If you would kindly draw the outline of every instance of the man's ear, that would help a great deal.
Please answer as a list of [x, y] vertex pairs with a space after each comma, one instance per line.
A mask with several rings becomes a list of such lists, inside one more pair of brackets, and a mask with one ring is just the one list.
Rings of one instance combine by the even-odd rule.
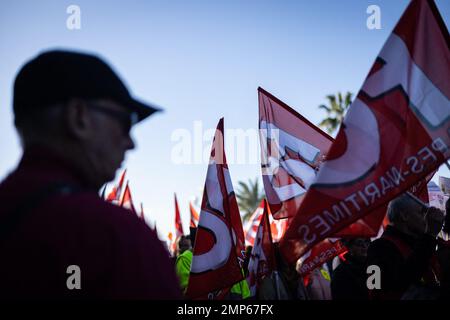
[[73, 138], [83, 140], [90, 137], [91, 132], [90, 128], [92, 119], [91, 119], [87, 105], [85, 101], [78, 99], [72, 99], [68, 101], [64, 111], [64, 119], [65, 125], [67, 129], [68, 134]]

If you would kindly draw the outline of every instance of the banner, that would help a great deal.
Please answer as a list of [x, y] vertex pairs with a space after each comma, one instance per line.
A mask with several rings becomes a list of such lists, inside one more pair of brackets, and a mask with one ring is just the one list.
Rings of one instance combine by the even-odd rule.
[[[247, 246], [253, 246], [259, 225], [261, 220], [263, 216], [265, 199], [263, 199], [258, 207], [251, 216], [248, 220], [244, 227], [245, 237], [245, 242]], [[273, 219], [269, 208], [269, 218], [272, 241], [277, 242], [281, 239], [287, 227], [288, 223], [288, 219]]]
[[[334, 140], [286, 104], [263, 89], [258, 87], [259, 100], [261, 137], [263, 178], [266, 192], [274, 194], [269, 203], [274, 208], [280, 210], [278, 214], [284, 216], [293, 217], [299, 208], [304, 195], [320, 169], [321, 160], [313, 159], [325, 159], [329, 148]], [[334, 235], [335, 238], [346, 237], [373, 237], [377, 235], [386, 213], [386, 207], [383, 206], [366, 216], [358, 220]], [[300, 261], [304, 261], [301, 274], [304, 275], [345, 250], [337, 239], [327, 239], [316, 245], [314, 250], [306, 252]], [[283, 221], [286, 228], [292, 218], [276, 221]], [[282, 188], [280, 185], [280, 181], [289, 181]], [[256, 231], [257, 224], [253, 223], [253, 227]], [[251, 238], [247, 232], [247, 238]]]
[[293, 262], [317, 243], [326, 238], [333, 237], [336, 233], [410, 188], [434, 170], [450, 156], [450, 101], [450, 74], [441, 70], [450, 70], [449, 35], [433, 1], [412, 1], [383, 47], [355, 100], [350, 107], [336, 138], [317, 176], [313, 181], [285, 235], [281, 241], [281, 250], [288, 261]]
[[244, 236], [241, 219], [224, 152], [224, 140], [223, 117], [219, 122], [214, 137], [204, 190], [198, 227], [193, 252], [193, 257], [190, 276], [186, 296], [191, 299], [206, 297], [212, 299], [224, 298], [217, 293], [227, 291], [232, 285], [242, 280], [243, 276], [241, 270], [245, 255]]
[[273, 272], [276, 268], [275, 255], [271, 235], [269, 220], [269, 211], [267, 203], [264, 199], [263, 202], [263, 213], [261, 217], [254, 245], [252, 250], [248, 268], [249, 271], [247, 280], [249, 285], [251, 296], [255, 296], [257, 294], [257, 290], [262, 280]]

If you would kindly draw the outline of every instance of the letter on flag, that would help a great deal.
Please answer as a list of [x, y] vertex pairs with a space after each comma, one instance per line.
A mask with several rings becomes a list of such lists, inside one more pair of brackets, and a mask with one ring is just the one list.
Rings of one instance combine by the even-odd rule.
[[267, 200], [274, 219], [293, 217], [296, 213], [307, 189], [316, 176], [316, 171], [332, 144], [332, 138], [311, 123], [293, 109], [263, 89], [258, 87], [259, 103], [259, 126], [262, 161], [262, 177]]
[[193, 257], [188, 287], [186, 293], [187, 297], [193, 299], [205, 297], [218, 299], [216, 293], [227, 291], [229, 287], [243, 279], [243, 275], [241, 271], [244, 254], [244, 237], [241, 219], [224, 152], [224, 142], [223, 117], [219, 122], [215, 134], [206, 178], [197, 233], [193, 251]]
[[323, 239], [334, 235], [339, 231], [410, 188], [434, 170], [450, 156], [450, 101], [450, 59], [448, 31], [433, 1], [415, 1], [411, 2], [382, 49], [355, 100], [350, 107], [326, 159], [304, 198], [281, 243], [282, 253], [288, 261], [293, 262], [310, 248]]

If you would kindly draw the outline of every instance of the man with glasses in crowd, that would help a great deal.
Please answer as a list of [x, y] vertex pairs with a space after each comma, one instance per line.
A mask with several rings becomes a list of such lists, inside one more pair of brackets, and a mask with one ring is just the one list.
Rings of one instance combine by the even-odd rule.
[[2, 258], [0, 265], [1, 283], [0, 298], [74, 298], [179, 299], [180, 292], [175, 274], [167, 253], [154, 231], [127, 210], [105, 202], [98, 195], [99, 188], [107, 182], [113, 180], [124, 159], [125, 152], [135, 147], [130, 131], [133, 125], [145, 119], [159, 109], [135, 100], [117, 75], [104, 61], [94, 55], [65, 51], [48, 51], [37, 56], [22, 67], [15, 80], [13, 102], [14, 120], [23, 148], [23, 156], [18, 166], [0, 185], [0, 243]]

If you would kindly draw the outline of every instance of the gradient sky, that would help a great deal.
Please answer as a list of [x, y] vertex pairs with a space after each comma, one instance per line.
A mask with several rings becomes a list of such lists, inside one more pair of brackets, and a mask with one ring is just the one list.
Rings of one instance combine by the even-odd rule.
[[[409, 2], [405, 0], [368, 1], [364, 0], [323, 1], [251, 0], [201, 1], [197, 0], [135, 1], [33, 1], [1, 0], [0, 5], [0, 180], [14, 169], [22, 153], [13, 125], [12, 108], [12, 90], [13, 80], [20, 66], [39, 52], [51, 48], [68, 48], [98, 53], [118, 71], [135, 97], [161, 105], [166, 111], [145, 121], [134, 129], [133, 134], [137, 143], [137, 149], [129, 153], [125, 163], [135, 204], [144, 203], [147, 223], [153, 224], [155, 219], [161, 238], [174, 228], [173, 192], [177, 192], [185, 231], [189, 224], [188, 200], [200, 197], [206, 175], [207, 163], [191, 164], [175, 164], [170, 156], [177, 142], [170, 139], [177, 129], [184, 129], [193, 134], [195, 122], [199, 120], [204, 130], [214, 129], [220, 117], [225, 117], [225, 129], [258, 129], [257, 87], [261, 86], [294, 108], [314, 123], [318, 123], [326, 115], [316, 107], [325, 102], [325, 95], [339, 91], [357, 93], [379, 51]], [[236, 189], [238, 181], [260, 177], [260, 165], [256, 164], [229, 164], [232, 180]], [[366, 27], [367, 7], [374, 4], [381, 8], [381, 30], [370, 30]], [[81, 30], [67, 30], [67, 7], [72, 4], [78, 5], [81, 10]], [[450, 0], [435, 0], [447, 26], [450, 26]], [[210, 140], [198, 141], [198, 147], [209, 152]], [[442, 167], [434, 179], [439, 175], [450, 176], [446, 168]]]

